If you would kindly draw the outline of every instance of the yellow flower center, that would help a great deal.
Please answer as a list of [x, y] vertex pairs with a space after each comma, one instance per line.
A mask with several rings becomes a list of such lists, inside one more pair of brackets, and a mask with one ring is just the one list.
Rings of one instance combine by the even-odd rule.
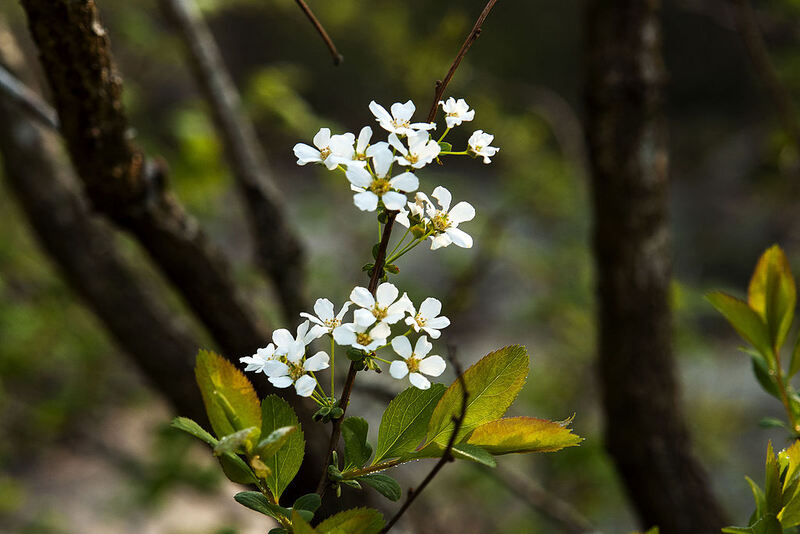
[[330, 329], [333, 329], [341, 325], [341, 320], [336, 318], [334, 318], [323, 321], [326, 327]]
[[296, 381], [305, 374], [305, 370], [300, 363], [288, 363], [289, 369], [289, 375], [292, 380]]
[[419, 313], [417, 313], [414, 319], [420, 328], [424, 327], [426, 323], [426, 319]]
[[434, 228], [437, 233], [443, 232], [450, 226], [447, 214], [440, 211], [431, 221]]
[[372, 312], [373, 314], [377, 320], [378, 321], [380, 321], [387, 317], [388, 313], [388, 312], [387, 308], [380, 308], [377, 304], [373, 307]]
[[320, 159], [324, 160], [331, 155], [331, 151], [329, 147], [325, 147], [325, 148], [320, 149]]
[[356, 334], [356, 340], [358, 344], [364, 346], [368, 346], [372, 341], [371, 337], [365, 332], [361, 333]]
[[391, 187], [388, 180], [384, 178], [375, 178], [369, 186], [369, 190], [378, 196], [381, 196], [389, 191]]
[[410, 373], [420, 372], [419, 371], [419, 365], [420, 361], [412, 355], [412, 357], [411, 357], [406, 360], [406, 364]]

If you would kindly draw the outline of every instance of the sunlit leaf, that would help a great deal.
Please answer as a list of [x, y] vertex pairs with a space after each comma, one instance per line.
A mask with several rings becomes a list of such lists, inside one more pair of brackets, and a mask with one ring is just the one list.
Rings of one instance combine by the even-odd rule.
[[368, 428], [368, 424], [366, 420], [356, 417], [348, 417], [342, 422], [341, 429], [341, 433], [344, 443], [344, 460], [347, 467], [351, 466], [360, 468], [368, 461], [372, 453], [372, 446], [367, 442]]
[[300, 510], [294, 509], [291, 517], [293, 530], [294, 534], [316, 534], [317, 531], [314, 529], [300, 513]]
[[745, 341], [749, 343], [772, 362], [774, 358], [768, 327], [760, 315], [749, 306], [747, 302], [721, 292], [713, 292], [706, 295], [706, 299], [723, 315]]
[[337, 514], [327, 519], [317, 526], [316, 531], [319, 534], [376, 534], [384, 527], [384, 522], [382, 514], [376, 510], [365, 508], [355, 508]]
[[217, 445], [218, 440], [205, 430], [197, 423], [191, 419], [184, 417], [176, 417], [171, 423], [172, 427], [183, 431], [205, 442], [213, 447]]
[[226, 436], [219, 440], [218, 444], [214, 447], [213, 452], [215, 456], [219, 456], [225, 453], [237, 453], [241, 451], [250, 437], [257, 431], [257, 427], [251, 427], [246, 429], [238, 431]]
[[773, 514], [776, 516], [780, 512], [782, 505], [782, 489], [778, 461], [774, 453], [771, 442], [768, 443], [765, 471], [765, 483], [764, 487], [765, 499], [765, 514]]
[[445, 392], [445, 386], [441, 384], [434, 384], [427, 390], [422, 390], [415, 387], [411, 387], [402, 392], [392, 400], [384, 413], [380, 424], [374, 464], [385, 458], [398, 457], [415, 449], [425, 437], [429, 421], [436, 405]]
[[[525, 382], [528, 371], [529, 360], [525, 348], [520, 346], [509, 346], [491, 353], [484, 357], [465, 371], [463, 376], [468, 394], [467, 411], [462, 425], [456, 438], [457, 443], [480, 425], [499, 418], [503, 415], [514, 400]], [[453, 418], [461, 414], [463, 394], [461, 380], [456, 379], [442, 396], [433, 412], [428, 427], [427, 442], [446, 444], [453, 429]]]
[[396, 501], [400, 499], [402, 492], [400, 485], [391, 477], [387, 475], [378, 473], [374, 473], [358, 477], [358, 481], [371, 487], [392, 501]]
[[303, 460], [305, 443], [303, 434], [296, 415], [290, 405], [284, 400], [274, 395], [269, 395], [262, 401], [261, 420], [261, 435], [269, 436], [276, 430], [289, 426], [296, 426], [298, 430], [290, 433], [283, 446], [270, 457], [261, 459], [269, 468], [271, 472], [266, 480], [268, 486], [277, 500], [298, 472]]
[[748, 302], [751, 308], [755, 310], [768, 326], [772, 347], [781, 347], [788, 332], [793, 318], [796, 301], [796, 291], [795, 282], [787, 259], [783, 251], [775, 244], [763, 253], [758, 262], [750, 282], [748, 290]]
[[276, 429], [259, 442], [256, 448], [256, 453], [263, 459], [268, 458], [275, 454], [280, 448], [284, 446], [293, 433], [298, 430], [298, 426], [287, 426]]
[[[229, 435], [237, 431], [252, 427], [261, 428], [261, 416], [258, 398], [251, 384], [240, 370], [230, 362], [213, 352], [200, 350], [196, 361], [195, 374], [212, 428], [218, 437]], [[238, 422], [235, 427], [222, 403], [231, 408]], [[258, 435], [253, 437], [254, 441], [258, 439]]]
[[490, 422], [477, 427], [467, 441], [468, 444], [477, 445], [495, 455], [511, 453], [544, 452], [551, 452], [579, 444], [583, 438], [572, 433], [572, 430], [556, 422], [529, 417], [511, 417]]

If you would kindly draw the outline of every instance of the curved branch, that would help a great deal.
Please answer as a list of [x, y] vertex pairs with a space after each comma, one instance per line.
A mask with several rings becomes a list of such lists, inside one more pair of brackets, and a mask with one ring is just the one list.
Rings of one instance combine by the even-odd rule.
[[328, 48], [332, 57], [334, 65], [339, 65], [343, 60], [343, 56], [338, 51], [335, 45], [324, 28], [304, 0], [295, 0], [298, 5], [315, 28]]

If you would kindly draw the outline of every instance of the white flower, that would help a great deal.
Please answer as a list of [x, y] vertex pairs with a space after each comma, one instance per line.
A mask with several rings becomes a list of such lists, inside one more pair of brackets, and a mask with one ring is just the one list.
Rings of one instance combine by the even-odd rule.
[[291, 351], [297, 351], [299, 346], [304, 352], [306, 346], [312, 341], [320, 337], [325, 334], [327, 330], [323, 326], [317, 325], [310, 329], [310, 321], [306, 320], [297, 327], [297, 332], [296, 337], [292, 337], [292, 334], [286, 329], [279, 329], [274, 331], [272, 337], [273, 341], [277, 347], [275, 353], [278, 355], [286, 355]]
[[404, 359], [391, 362], [389, 374], [396, 379], [401, 379], [408, 375], [411, 383], [418, 388], [425, 390], [430, 388], [430, 382], [423, 374], [434, 377], [438, 377], [444, 372], [446, 365], [444, 359], [437, 355], [427, 356], [433, 346], [424, 335], [418, 339], [412, 353], [411, 343], [406, 336], [400, 336], [393, 338], [391, 344], [395, 352]]
[[375, 297], [364, 287], [355, 287], [350, 294], [350, 300], [360, 307], [354, 314], [354, 322], [359, 325], [367, 327], [378, 321], [390, 325], [396, 323], [413, 310], [413, 305], [406, 293], [398, 300], [399, 291], [393, 284], [386, 282], [378, 286]]
[[375, 176], [373, 177], [367, 169], [357, 166], [349, 166], [346, 175], [351, 184], [351, 189], [356, 192], [354, 196], [354, 203], [361, 211], [376, 211], [380, 199], [388, 210], [401, 210], [407, 200], [405, 193], [415, 191], [419, 185], [419, 179], [410, 172], [405, 172], [390, 179], [387, 177], [392, 163], [393, 155], [386, 142], [381, 142], [371, 146], [367, 150], [367, 155], [371, 157]]
[[494, 135], [486, 133], [481, 130], [477, 130], [472, 134], [468, 140], [468, 151], [477, 156], [482, 156], [485, 164], [491, 163], [490, 157], [494, 156], [500, 149], [496, 147], [489, 146], [494, 139]]
[[394, 133], [390, 134], [388, 138], [389, 142], [401, 155], [396, 156], [395, 160], [401, 165], [406, 166], [410, 166], [417, 169], [421, 168], [430, 163], [439, 155], [441, 149], [437, 142], [431, 139], [428, 133], [423, 131], [409, 133], [407, 139], [409, 147], [405, 147]]
[[473, 240], [469, 234], [457, 228], [460, 223], [472, 220], [475, 215], [475, 210], [472, 205], [464, 201], [460, 202], [451, 208], [452, 196], [446, 188], [439, 186], [434, 189], [432, 196], [437, 199], [442, 209], [436, 209], [430, 201], [427, 208], [427, 213], [435, 233], [432, 237], [431, 251], [453, 243], [462, 248], [472, 248]]
[[329, 128], [321, 128], [318, 133], [314, 136], [313, 141], [315, 148], [303, 143], [297, 143], [294, 147], [294, 154], [298, 158], [297, 164], [302, 166], [308, 163], [322, 163], [330, 170], [335, 169], [339, 164], [354, 160], [355, 152], [353, 146], [355, 142], [355, 136], [351, 133], [331, 136]]
[[325, 298], [320, 298], [316, 300], [314, 307], [315, 316], [305, 312], [301, 312], [300, 316], [306, 318], [317, 326], [324, 328], [326, 333], [331, 334], [335, 328], [342, 324], [342, 320], [349, 308], [350, 302], [345, 302], [338, 314], [334, 315], [334, 307], [332, 302]]
[[427, 224], [429, 221], [425, 216], [425, 209], [432, 204], [431, 203], [427, 196], [421, 192], [417, 192], [415, 196], [415, 202], [408, 202], [408, 211], [403, 207], [396, 216], [395, 221], [408, 228], [410, 224], [409, 214], [414, 217], [418, 217], [423, 223]]
[[357, 139], [355, 151], [355, 159], [358, 160], [365, 161], [367, 156], [366, 151], [372, 136], [372, 130], [369, 126], [365, 126], [361, 130]]
[[412, 309], [411, 316], [405, 319], [405, 323], [413, 327], [416, 332], [424, 331], [434, 339], [438, 339], [441, 334], [440, 330], [450, 325], [450, 320], [444, 316], [439, 316], [442, 306], [441, 302], [437, 299], [430, 297], [424, 300], [421, 305], [418, 312]]
[[468, 105], [463, 98], [456, 101], [453, 97], [449, 97], [446, 101], [440, 101], [439, 103], [445, 113], [446, 124], [449, 129], [459, 125], [465, 121], [472, 121], [475, 114], [475, 110], [470, 110]]
[[415, 111], [415, 106], [410, 99], [404, 104], [396, 103], [391, 106], [391, 114], [384, 108], [374, 101], [370, 102], [369, 107], [370, 111], [374, 114], [380, 126], [391, 133], [399, 135], [409, 135], [413, 133], [417, 130], [428, 130], [437, 128], [435, 123], [411, 123], [411, 118]]
[[276, 348], [273, 343], [269, 343], [267, 347], [263, 348], [259, 348], [253, 356], [240, 358], [239, 362], [247, 364], [244, 372], [249, 372], [253, 371], [258, 372], [264, 372], [265, 364], [269, 361], [274, 359]]
[[320, 351], [310, 358], [304, 358], [304, 348], [300, 351], [296, 350], [299, 345], [295, 344], [292, 350], [285, 357], [286, 362], [273, 362], [268, 371], [269, 380], [272, 385], [278, 388], [286, 388], [294, 384], [297, 394], [304, 397], [310, 396], [316, 387], [317, 382], [308, 372], [320, 371], [329, 367], [329, 357], [326, 352]]
[[354, 323], [345, 324], [335, 329], [333, 333], [334, 338], [337, 344], [344, 346], [349, 346], [370, 352], [386, 344], [386, 340], [391, 333], [390, 327], [385, 322], [378, 322], [372, 329], [368, 331], [370, 325], [361, 325]]

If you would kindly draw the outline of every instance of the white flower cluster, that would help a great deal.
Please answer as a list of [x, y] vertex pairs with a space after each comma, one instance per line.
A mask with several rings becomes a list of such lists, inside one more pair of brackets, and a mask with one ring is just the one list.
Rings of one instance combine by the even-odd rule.
[[[402, 359], [390, 362], [389, 374], [398, 380], [408, 376], [412, 384], [421, 389], [428, 389], [431, 384], [425, 376], [436, 377], [442, 374], [446, 367], [444, 359], [437, 355], [428, 355], [433, 347], [427, 338], [438, 339], [450, 322], [448, 318], [440, 315], [442, 307], [441, 302], [434, 298], [426, 298], [417, 309], [405, 292], [401, 297], [397, 288], [392, 283], [384, 283], [378, 286], [374, 297], [365, 287], [355, 287], [350, 294], [350, 298], [336, 315], [332, 301], [324, 298], [317, 299], [314, 308], [315, 315], [304, 313], [300, 315], [307, 320], [300, 324], [294, 338], [288, 330], [282, 329], [273, 332], [272, 341], [266, 348], [259, 349], [254, 356], [239, 358], [246, 366], [245, 371], [263, 372], [275, 387], [284, 388], [294, 385], [298, 395], [306, 397], [312, 396], [317, 388], [318, 383], [313, 373], [329, 367], [330, 356], [323, 350], [310, 357], [306, 357], [306, 348], [313, 341], [327, 334], [331, 336], [336, 345], [355, 348], [370, 354], [390, 346]], [[392, 337], [392, 326], [403, 323], [409, 327], [405, 333]], [[342, 322], [351, 305], [356, 305], [350, 322]], [[420, 333], [413, 351], [408, 335]]]
[[[475, 113], [464, 100], [451, 98], [439, 102], [445, 114], [446, 130], [438, 141], [431, 138], [430, 131], [436, 129], [436, 123], [411, 122], [416, 106], [410, 101], [393, 104], [388, 111], [372, 100], [369, 107], [380, 127], [388, 132], [387, 140], [372, 143], [373, 130], [368, 126], [362, 128], [357, 138], [351, 133], [332, 135], [328, 128], [322, 128], [313, 139], [314, 147], [301, 143], [295, 144], [294, 151], [298, 164], [319, 163], [331, 170], [343, 170], [354, 194], [354, 203], [360, 210], [371, 212], [381, 209], [398, 212], [397, 221], [414, 230], [414, 234], [430, 238], [432, 251], [452, 244], [469, 249], [473, 242], [468, 234], [457, 228], [459, 224], [471, 220], [475, 215], [475, 209], [467, 202], [460, 202], [450, 209], [451, 195], [444, 187], [437, 186], [431, 195], [439, 202], [439, 209], [422, 192], [416, 193], [413, 203], [408, 201], [407, 195], [418, 190], [420, 182], [415, 172], [445, 155], [468, 155], [481, 158], [488, 164], [499, 149], [489, 145], [495, 137], [478, 129], [469, 137], [467, 149], [453, 153], [449, 144], [442, 142], [450, 129], [474, 119]], [[400, 168], [400, 172], [393, 174], [395, 164]]]

